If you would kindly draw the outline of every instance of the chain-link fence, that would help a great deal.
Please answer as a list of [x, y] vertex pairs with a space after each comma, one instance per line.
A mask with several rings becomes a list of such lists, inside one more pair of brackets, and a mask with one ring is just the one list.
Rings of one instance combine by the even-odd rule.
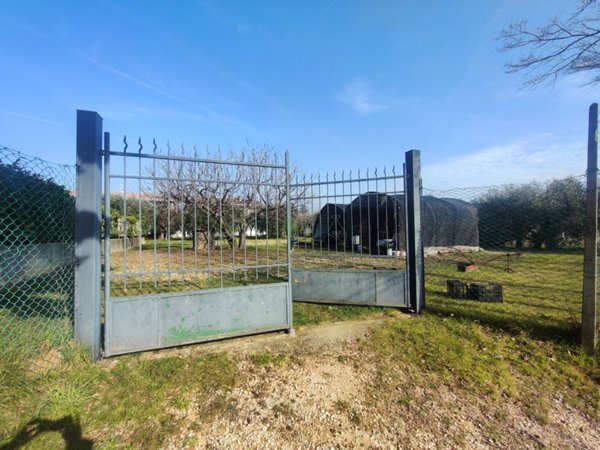
[[[461, 315], [510, 330], [528, 331], [542, 337], [571, 340], [577, 338], [581, 315], [586, 183], [584, 176], [552, 180], [548, 182], [435, 191], [424, 189], [423, 227], [426, 252], [426, 273], [428, 294], [435, 295], [440, 301], [427, 304], [430, 310]], [[465, 207], [433, 210], [427, 207], [427, 199], [449, 199]], [[461, 214], [460, 220], [451, 220], [456, 225], [451, 229], [444, 229], [440, 225], [448, 222], [457, 214]], [[444, 242], [454, 242], [459, 245], [446, 246]]]
[[3, 370], [36, 370], [60, 360], [60, 348], [72, 339], [74, 299], [75, 187], [75, 167], [56, 164], [28, 156], [0, 145], [0, 376]]

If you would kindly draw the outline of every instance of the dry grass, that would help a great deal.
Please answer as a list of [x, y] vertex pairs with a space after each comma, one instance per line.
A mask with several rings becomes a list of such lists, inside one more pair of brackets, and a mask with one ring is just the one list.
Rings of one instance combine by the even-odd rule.
[[[136, 295], [163, 292], [192, 290], [287, 281], [287, 242], [282, 239], [257, 240], [249, 239], [246, 246], [242, 248], [231, 248], [223, 244], [213, 249], [193, 249], [191, 241], [156, 241], [148, 241], [141, 247], [130, 249], [126, 252], [114, 253], [110, 256], [111, 278], [111, 296]], [[309, 248], [292, 248], [293, 268], [344, 269], [348, 268], [369, 270], [378, 269], [401, 270], [405, 268], [405, 258], [365, 255]]]

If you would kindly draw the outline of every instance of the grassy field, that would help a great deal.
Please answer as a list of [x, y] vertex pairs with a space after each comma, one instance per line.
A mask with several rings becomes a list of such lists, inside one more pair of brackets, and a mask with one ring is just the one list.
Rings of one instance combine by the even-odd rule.
[[[128, 249], [126, 253], [118, 252], [111, 254], [110, 260], [111, 274], [111, 296], [116, 297], [163, 292], [192, 290], [278, 282], [287, 280], [287, 241], [283, 239], [258, 239], [248, 238], [245, 248], [230, 248], [225, 241], [218, 241], [213, 249], [194, 249], [192, 240], [148, 240], [140, 247]], [[392, 258], [353, 254], [313, 248], [293, 248], [293, 263], [295, 268], [350, 268], [371, 270], [376, 269], [404, 269], [404, 258]]]
[[[511, 272], [507, 272], [504, 260], [480, 265], [479, 270], [467, 273], [456, 271], [457, 255], [440, 255], [428, 258], [426, 280], [427, 306], [423, 315], [408, 320], [396, 318], [391, 310], [371, 307], [294, 304], [294, 319], [296, 326], [388, 315], [387, 323], [359, 343], [360, 353], [338, 356], [339, 360], [351, 367], [374, 366], [375, 377], [361, 404], [362, 411], [340, 399], [331, 408], [348, 412], [349, 426], [359, 429], [366, 414], [418, 414], [416, 391], [443, 389], [460, 398], [479, 399], [492, 409], [492, 419], [497, 434], [511, 425], [507, 404], [518, 405], [529, 419], [544, 426], [552, 423], [552, 412], [557, 401], [587, 416], [597, 428], [600, 414], [600, 366], [597, 358], [584, 355], [577, 345], [581, 299], [582, 254], [576, 251], [552, 252], [540, 251], [520, 255], [511, 262]], [[263, 353], [252, 355], [247, 360], [222, 353], [191, 356], [169, 355], [158, 358], [142, 355], [119, 357], [101, 365], [90, 362], [82, 351], [68, 340], [52, 337], [49, 341], [40, 343], [45, 352], [55, 356], [54, 362], [46, 366], [37, 364], [35, 360], [20, 357], [17, 351], [10, 357], [5, 353], [0, 364], [0, 448], [62, 448], [66, 440], [75, 448], [149, 448], [160, 447], [182, 429], [201, 429], [218, 417], [236, 417], [238, 401], [231, 392], [266, 365], [272, 378], [291, 364], [301, 370], [305, 355], [292, 353]], [[469, 282], [493, 281], [503, 283], [504, 303], [485, 303], [446, 297], [445, 282], [453, 277]], [[192, 425], [184, 412], [191, 409], [202, 412]], [[180, 446], [194, 449], [194, 437]], [[478, 254], [473, 257], [482, 261], [493, 254]], [[14, 325], [15, 332], [25, 333], [27, 328]], [[286, 409], [280, 406], [272, 414], [285, 414]], [[455, 447], [466, 445], [459, 440]]]

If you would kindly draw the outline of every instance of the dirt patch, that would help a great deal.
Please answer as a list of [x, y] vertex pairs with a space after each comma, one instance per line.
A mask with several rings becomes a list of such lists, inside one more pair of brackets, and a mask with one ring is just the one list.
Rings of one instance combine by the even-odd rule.
[[[152, 359], [176, 356], [199, 356], [210, 353], [221, 352], [227, 353], [234, 357], [266, 352], [287, 353], [299, 351], [303, 353], [311, 349], [317, 349], [349, 340], [355, 340], [367, 335], [375, 328], [383, 325], [394, 318], [410, 319], [411, 315], [392, 311], [380, 316], [361, 320], [301, 326], [296, 328], [293, 333], [281, 332], [266, 333], [199, 344], [147, 352], [141, 354], [140, 358]], [[102, 363], [107, 369], [113, 367], [117, 362], [119, 357], [105, 359]]]
[[[208, 417], [203, 414], [206, 399], [193, 398], [187, 407], [176, 412], [184, 424], [179, 434], [171, 437], [165, 442], [165, 448], [394, 448], [437, 449], [443, 448], [496, 449], [570, 448], [587, 449], [600, 448], [600, 432], [597, 421], [581, 411], [564, 404], [559, 396], [554, 400], [547, 423], [541, 423], [528, 416], [521, 406], [508, 398], [493, 399], [476, 397], [463, 390], [457, 391], [437, 382], [435, 375], [424, 382], [411, 379], [400, 365], [391, 382], [379, 369], [359, 339], [388, 319], [378, 318], [372, 320], [303, 328], [293, 337], [272, 335], [246, 339], [242, 346], [237, 339], [230, 350], [238, 365], [238, 384], [229, 393], [215, 392], [208, 402], [221, 402], [224, 406], [217, 416]], [[258, 360], [250, 355], [264, 352], [280, 357]], [[219, 343], [214, 346], [223, 352], [230, 343]]]

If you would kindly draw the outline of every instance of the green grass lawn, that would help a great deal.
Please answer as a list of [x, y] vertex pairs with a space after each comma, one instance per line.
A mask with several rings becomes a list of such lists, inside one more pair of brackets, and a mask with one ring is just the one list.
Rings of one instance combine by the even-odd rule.
[[[457, 271], [456, 257], [442, 256], [427, 259], [426, 272], [426, 309], [422, 315], [405, 319], [391, 318], [361, 343], [364, 357], [377, 366], [380, 379], [375, 388], [386, 391], [394, 398], [421, 385], [444, 384], [457, 393], [480, 396], [498, 403], [509, 401], [519, 403], [531, 418], [541, 423], [548, 423], [551, 406], [556, 398], [597, 418], [600, 414], [600, 367], [597, 356], [586, 356], [577, 345], [581, 304], [582, 254], [576, 251], [553, 252], [537, 251], [515, 257], [509, 273], [504, 260], [480, 264], [479, 270], [467, 273]], [[17, 344], [12, 355], [5, 352], [0, 356], [0, 443], [12, 442], [13, 447], [26, 444], [33, 448], [61, 448], [63, 441], [58, 430], [84, 449], [88, 439], [95, 441], [95, 448], [156, 448], [186, 420], [173, 412], [186, 406], [194, 397], [205, 421], [236, 408], [227, 395], [242, 375], [235, 360], [224, 354], [197, 356], [169, 356], [153, 359], [138, 355], [115, 358], [107, 365], [93, 364], [83, 352], [58, 333], [33, 344], [59, 359], [45, 368], [35, 367], [35, 357], [19, 353]], [[342, 306], [296, 303], [294, 307], [294, 321], [297, 326], [335, 321], [357, 319], [384, 314], [391, 310], [374, 307]], [[504, 300], [501, 304], [449, 298], [445, 292], [447, 279], [459, 279], [466, 282], [494, 281], [503, 284]], [[0, 321], [10, 318], [11, 334], [27, 342], [28, 322], [53, 320], [45, 317], [20, 318], [0, 309]], [[256, 364], [266, 364], [264, 355], [256, 355], [253, 360]], [[482, 261], [492, 253], [474, 255]], [[504, 419], [499, 412], [495, 418], [501, 426]], [[128, 430], [113, 436], [112, 429]], [[284, 361], [288, 355], [277, 355]]]
[[[145, 241], [142, 245], [142, 250], [154, 250], [155, 246], [157, 251], [167, 251], [170, 245], [171, 251], [175, 252], [183, 247], [184, 249], [193, 250], [193, 239], [180, 239], [172, 238], [171, 240], [163, 239], [159, 239], [155, 240], [151, 239], [145, 239]], [[279, 238], [253, 237], [248, 236], [246, 239], [246, 246], [248, 251], [256, 249], [265, 249], [268, 247], [270, 251], [274, 251], [278, 248], [283, 249], [287, 247], [287, 238]], [[214, 250], [229, 249], [228, 241], [224, 239], [217, 239], [214, 246]], [[134, 247], [130, 250], [136, 251], [138, 249]]]

